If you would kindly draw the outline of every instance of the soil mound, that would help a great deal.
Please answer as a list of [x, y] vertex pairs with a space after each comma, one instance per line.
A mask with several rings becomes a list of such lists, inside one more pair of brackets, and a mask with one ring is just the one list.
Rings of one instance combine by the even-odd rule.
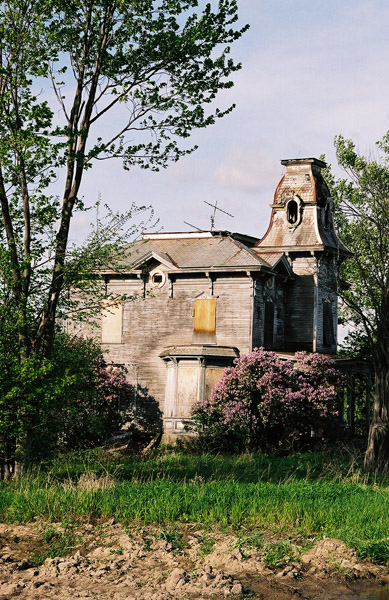
[[[284, 600], [297, 597], [315, 600], [355, 599], [362, 596], [362, 592], [389, 582], [388, 570], [358, 559], [355, 553], [338, 540], [321, 539], [305, 552], [299, 554], [297, 546], [289, 541], [285, 547], [289, 550], [269, 566], [271, 544], [250, 544], [250, 536], [241, 537], [216, 530], [201, 530], [194, 526], [173, 525], [165, 527], [128, 527], [110, 523], [101, 525], [86, 525], [70, 530], [59, 525], [48, 525], [0, 526], [0, 600], [22, 598], [28, 600], [93, 600], [156, 600], [197, 599], [216, 600], [228, 597], [232, 600], [247, 597], [262, 600]], [[280, 548], [280, 541], [273, 541], [273, 548]], [[56, 549], [65, 555], [55, 557]]]

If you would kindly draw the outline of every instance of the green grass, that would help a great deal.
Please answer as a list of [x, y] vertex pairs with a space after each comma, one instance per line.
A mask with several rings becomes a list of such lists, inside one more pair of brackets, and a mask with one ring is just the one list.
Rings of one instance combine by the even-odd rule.
[[135, 522], [163, 524], [164, 538], [175, 546], [179, 546], [176, 530], [172, 529], [171, 523], [200, 523], [204, 525], [218, 524], [223, 527], [258, 529], [277, 525], [304, 535], [324, 535], [338, 538], [357, 548], [361, 556], [382, 563], [389, 561], [389, 496], [388, 479], [369, 477], [362, 473], [358, 459], [350, 455], [337, 454], [333, 456], [317, 453], [296, 454], [284, 458], [259, 455], [228, 456], [192, 455], [181, 453], [159, 453], [149, 459], [129, 458], [118, 461], [102, 453], [95, 452], [74, 455], [62, 461], [57, 461], [36, 473], [10, 484], [2, 483], [0, 487], [0, 518], [6, 522], [27, 522], [39, 519], [49, 522], [59, 522], [67, 519], [76, 522], [97, 522], [114, 518], [116, 522], [128, 523]]
[[296, 560], [296, 556], [291, 543], [289, 540], [279, 540], [281, 541], [267, 543], [264, 548], [264, 561], [267, 566], [271, 568], [282, 566], [286, 564], [291, 561]]
[[64, 556], [68, 554], [76, 548], [80, 543], [81, 539], [79, 535], [75, 534], [71, 526], [67, 526], [62, 530], [52, 526], [48, 526], [44, 530], [42, 538], [42, 544], [40, 548], [33, 551], [29, 558], [29, 564], [32, 566], [38, 566], [42, 564], [46, 558], [52, 558]]
[[118, 461], [100, 450], [74, 453], [66, 458], [52, 462], [48, 466], [51, 476], [61, 481], [69, 479], [76, 480], [85, 472], [90, 471], [101, 476], [110, 473], [120, 480], [147, 481], [165, 479], [178, 482], [201, 482], [230, 480], [248, 483], [256, 483], [261, 480], [278, 483], [288, 478], [309, 480], [314, 481], [318, 479], [341, 480], [352, 477], [368, 482], [376, 482], [376, 478], [361, 473], [359, 454], [350, 452], [332, 454], [330, 461], [327, 454], [316, 452], [298, 453], [283, 457], [255, 454], [230, 455], [192, 454], [181, 452], [156, 452], [154, 456], [130, 458]]

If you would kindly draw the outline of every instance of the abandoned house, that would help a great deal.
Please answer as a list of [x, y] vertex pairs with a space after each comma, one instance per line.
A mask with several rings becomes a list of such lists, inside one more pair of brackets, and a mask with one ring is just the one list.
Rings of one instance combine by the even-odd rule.
[[233, 363], [234, 358], [261, 346], [283, 354], [303, 350], [335, 354], [337, 347], [337, 285], [339, 264], [349, 253], [339, 240], [333, 226], [331, 197], [321, 172], [326, 163], [314, 158], [281, 161], [286, 171], [275, 191], [268, 230], [262, 239], [226, 231], [198, 231], [182, 233], [149, 233], [133, 245], [126, 261], [129, 273], [105, 274], [107, 293], [134, 294], [137, 299], [108, 307], [101, 317], [101, 341], [107, 352], [107, 362], [126, 366], [131, 383], [147, 387], [151, 396], [158, 402], [162, 412], [165, 440], [182, 433], [193, 402], [208, 396], [212, 388], [221, 376], [224, 367]]

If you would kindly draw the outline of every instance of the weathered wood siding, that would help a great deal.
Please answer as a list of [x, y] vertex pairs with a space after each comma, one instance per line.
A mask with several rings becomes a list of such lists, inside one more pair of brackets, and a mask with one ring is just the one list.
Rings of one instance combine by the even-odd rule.
[[253, 304], [253, 319], [252, 342], [252, 349], [254, 348], [263, 346], [264, 341], [263, 328], [264, 307], [263, 288], [263, 278], [258, 278], [255, 283], [255, 294]]
[[[168, 346], [187, 345], [193, 344], [195, 300], [199, 298], [211, 298], [210, 281], [205, 275], [186, 275], [176, 275], [171, 289], [167, 281], [161, 288], [152, 288], [150, 281], [146, 285], [146, 295], [144, 296], [143, 282], [139, 279], [131, 279], [125, 280], [112, 278], [106, 286], [109, 293], [124, 293], [138, 295], [135, 300], [123, 303], [123, 320], [122, 343], [103, 344], [108, 362], [123, 365], [128, 369], [128, 378], [132, 383], [147, 387], [150, 393], [158, 402], [163, 411], [164, 405], [167, 370], [159, 355]], [[234, 274], [214, 277], [212, 298], [216, 300], [216, 321], [215, 344], [238, 347], [243, 355], [251, 350], [251, 338], [253, 301], [251, 280], [246, 274]], [[95, 337], [101, 340], [101, 331], [95, 330]]]
[[219, 346], [235, 346], [239, 348], [241, 354], [246, 354], [250, 351], [251, 347], [252, 309], [253, 311], [252, 283], [250, 278], [246, 275], [232, 274], [228, 276], [221, 276], [216, 279], [213, 286], [213, 294], [217, 298], [216, 311], [216, 341]]
[[[329, 254], [322, 257], [319, 263], [318, 276], [317, 311], [317, 325], [316, 336], [317, 342], [315, 351], [327, 353], [336, 353], [337, 337], [338, 305], [337, 298], [337, 277], [336, 258]], [[335, 342], [330, 345], [325, 342], [325, 338], [323, 328], [324, 317], [323, 312], [325, 302], [330, 308], [332, 316], [332, 330]]]
[[[255, 292], [253, 312], [253, 321], [252, 348], [264, 346], [270, 350], [282, 350], [284, 346], [284, 321], [285, 317], [284, 298], [284, 291], [285, 283], [282, 278], [272, 277], [260, 277], [256, 280], [255, 287]], [[273, 303], [272, 343], [265, 345], [265, 330], [270, 326], [264, 322], [271, 312], [266, 310], [266, 303]]]
[[[337, 335], [337, 281], [336, 260], [331, 253], [318, 257], [310, 255], [296, 257], [293, 261], [293, 270], [298, 276], [288, 287], [288, 291], [285, 295], [285, 340], [284, 347], [286, 351], [294, 351], [303, 350], [330, 353], [336, 353]], [[325, 343], [323, 327], [324, 316], [323, 303], [327, 303], [331, 308], [333, 340], [332, 344]]]
[[285, 340], [284, 347], [285, 351], [295, 351], [302, 350], [313, 351], [314, 331], [315, 282], [316, 266], [316, 258], [308, 254], [305, 256], [298, 256], [293, 259], [293, 271], [298, 277], [288, 286], [288, 290], [285, 296], [285, 323], [284, 327], [285, 335]]

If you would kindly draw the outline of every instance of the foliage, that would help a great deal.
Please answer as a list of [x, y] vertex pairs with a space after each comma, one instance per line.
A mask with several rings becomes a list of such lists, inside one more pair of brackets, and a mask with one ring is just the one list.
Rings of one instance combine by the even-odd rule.
[[363, 359], [367, 361], [372, 362], [371, 346], [370, 346], [368, 337], [363, 329], [360, 327], [349, 332], [345, 338], [339, 350], [339, 355], [346, 357]]
[[278, 447], [287, 442], [293, 437], [309, 437], [312, 429], [320, 429], [329, 432], [337, 415], [337, 386], [342, 380], [342, 375], [335, 369], [333, 360], [323, 355], [303, 352], [296, 353], [296, 363], [281, 360], [275, 353], [260, 348], [236, 360], [235, 366], [225, 369], [223, 377], [214, 388], [209, 399], [202, 403], [197, 403], [191, 412], [193, 427], [200, 432], [204, 429], [207, 436], [214, 436], [223, 447], [252, 448]]
[[386, 306], [388, 292], [387, 287], [389, 263], [389, 133], [377, 146], [381, 154], [375, 158], [368, 159], [358, 155], [353, 142], [338, 136], [335, 140], [338, 162], [348, 175], [347, 179], [336, 180], [328, 168], [326, 176], [335, 205], [335, 219], [343, 241], [352, 253], [352, 257], [342, 264], [341, 276], [344, 285], [341, 291], [346, 319], [357, 327], [357, 332], [364, 331], [369, 341], [373, 360], [379, 359], [380, 344], [377, 336], [384, 334], [388, 335], [388, 320], [383, 312]]
[[134, 419], [136, 389], [126, 379], [124, 369], [108, 365], [104, 361], [100, 346], [90, 339], [61, 335], [56, 339], [53, 357], [53, 378], [57, 381], [61, 381], [63, 386], [56, 399], [57, 411], [57, 431], [58, 441], [63, 449], [85, 448], [99, 444], [114, 433], [120, 430], [123, 423]]
[[[214, 103], [218, 91], [233, 86], [228, 76], [241, 67], [229, 57], [231, 43], [240, 37], [243, 31], [232, 28], [237, 19], [237, 0], [220, 0], [214, 12], [209, 4], [199, 11], [197, 0], [142, 0], [119, 2], [115, 0], [57, 2], [53, 0], [6, 0], [1, 3], [0, 128], [0, 191], [2, 226], [0, 231], [2, 278], [6, 291], [20, 320], [18, 327], [23, 344], [23, 352], [29, 354], [30, 347], [50, 352], [58, 303], [66, 300], [62, 289], [85, 281], [85, 274], [118, 258], [100, 227], [86, 248], [70, 253], [68, 245], [70, 223], [74, 211], [86, 209], [80, 191], [84, 172], [99, 160], [120, 157], [126, 170], [136, 166], [158, 170], [194, 150], [189, 147], [179, 148], [178, 139], [188, 137], [193, 129], [206, 127], [231, 111], [232, 105], [221, 111]], [[111, 235], [123, 224], [123, 218], [112, 215]], [[54, 195], [53, 185], [59, 180], [62, 190], [61, 197]]]
[[365, 469], [376, 472], [389, 473], [389, 132], [377, 145], [376, 155], [368, 158], [359, 155], [352, 141], [339, 136], [335, 140], [338, 162], [347, 174], [347, 178], [336, 180], [329, 169], [326, 177], [337, 209], [336, 216], [337, 223], [343, 241], [353, 253], [352, 257], [343, 264], [341, 270], [341, 295], [346, 319], [355, 327], [354, 337], [361, 348], [366, 352], [366, 340], [369, 347], [369, 354], [374, 365], [375, 373], [375, 400], [365, 461]]
[[98, 444], [120, 429], [121, 425], [135, 418], [135, 405], [136, 389], [127, 382], [124, 371], [119, 368], [105, 365], [100, 348], [93, 340], [60, 334], [56, 338], [52, 358], [39, 361], [33, 357], [22, 362], [14, 361], [12, 365], [2, 364], [2, 370], [0, 374], [2, 384], [0, 433], [3, 442], [0, 446], [4, 456], [19, 452], [17, 447], [4, 448], [4, 444], [13, 439], [20, 439], [24, 432], [29, 432], [29, 452], [33, 460], [44, 459], [61, 449], [83, 448]]
[[[12, 379], [0, 417], [3, 433], [11, 436], [7, 443], [18, 443], [20, 463], [27, 463], [32, 442], [29, 438], [40, 415], [44, 415], [53, 391], [43, 389], [47, 370], [56, 369], [52, 361], [57, 315], [61, 306], [88, 317], [92, 309], [98, 312], [106, 295], [105, 287], [91, 273], [119, 269], [122, 252], [118, 250], [133, 232], [132, 217], [141, 210], [134, 207], [123, 215], [108, 213], [108, 225], [103, 228], [99, 222], [84, 246], [75, 249], [68, 241], [73, 214], [89, 209], [81, 194], [84, 173], [99, 161], [118, 157], [127, 171], [135, 166], [156, 171], [194, 150], [187, 144], [179, 145], [194, 129], [206, 127], [230, 112], [234, 106], [219, 108], [214, 104], [218, 92], [232, 86], [230, 76], [241, 67], [230, 56], [230, 46], [247, 28], [236, 29], [237, 0], [219, 0], [214, 11], [209, 3], [201, 11], [196, 0], [70, 0], [65, 3], [54, 0], [5, 0], [1, 3], [0, 21], [0, 344], [5, 352], [3, 369]], [[19, 407], [30, 407], [25, 416]], [[87, 297], [94, 303], [84, 305]]]

